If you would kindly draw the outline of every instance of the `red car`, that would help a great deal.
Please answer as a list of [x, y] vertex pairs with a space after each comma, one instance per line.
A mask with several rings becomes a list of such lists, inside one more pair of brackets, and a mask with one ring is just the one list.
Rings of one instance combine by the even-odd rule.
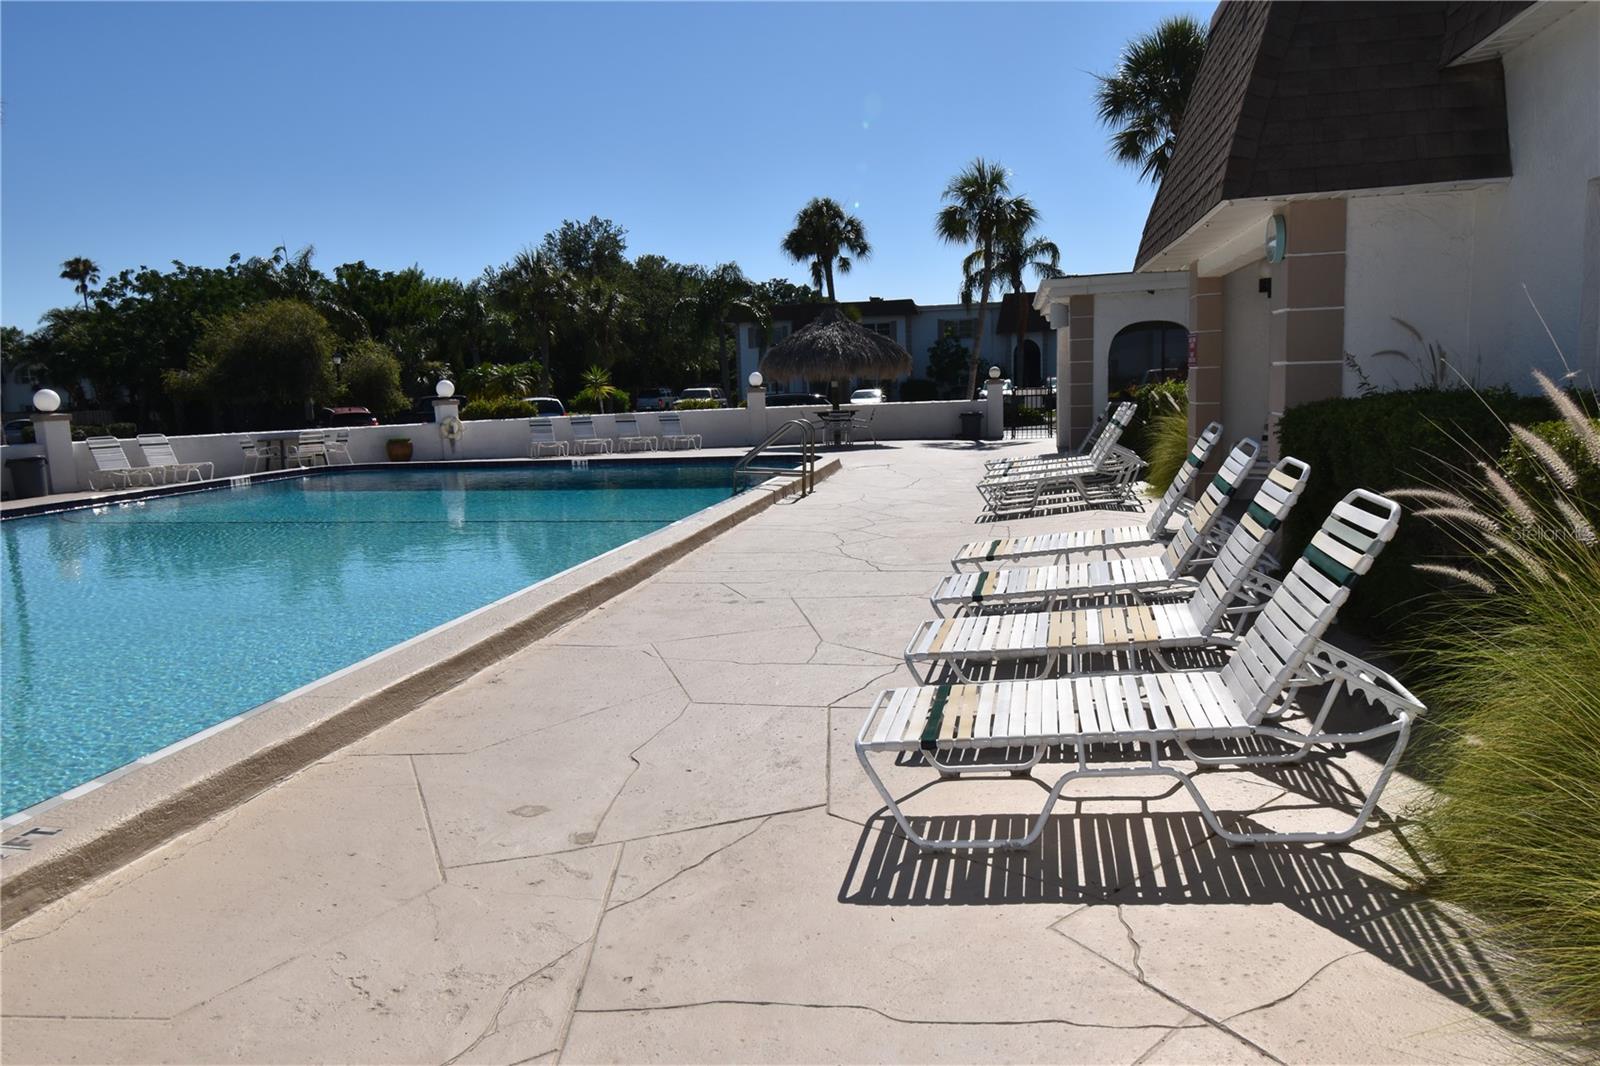
[[323, 428], [334, 427], [375, 426], [379, 424], [379, 420], [366, 407], [350, 406], [320, 408], [316, 425]]

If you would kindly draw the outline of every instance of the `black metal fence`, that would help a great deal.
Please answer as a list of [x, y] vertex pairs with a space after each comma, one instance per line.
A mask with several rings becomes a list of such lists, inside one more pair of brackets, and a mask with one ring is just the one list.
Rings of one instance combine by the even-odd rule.
[[1054, 390], [1042, 387], [1014, 389], [1004, 400], [1004, 424], [1007, 436], [1011, 438], [1051, 438], [1055, 437], [1056, 417], [1056, 394]]

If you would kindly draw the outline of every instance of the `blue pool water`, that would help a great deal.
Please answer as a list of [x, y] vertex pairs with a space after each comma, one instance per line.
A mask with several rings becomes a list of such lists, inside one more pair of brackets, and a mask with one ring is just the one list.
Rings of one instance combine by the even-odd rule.
[[11, 814], [730, 496], [729, 464], [598, 464], [586, 470], [555, 466], [468, 470], [347, 471], [106, 508], [14, 519], [0, 524], [4, 558], [0, 603], [0, 812]]

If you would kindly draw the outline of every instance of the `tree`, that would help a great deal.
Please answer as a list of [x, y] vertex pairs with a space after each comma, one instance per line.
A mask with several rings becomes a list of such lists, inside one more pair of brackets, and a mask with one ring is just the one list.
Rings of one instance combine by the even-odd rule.
[[73, 257], [63, 262], [59, 277], [74, 282], [74, 290], [82, 297], [85, 310], [89, 309], [88, 296], [91, 285], [99, 281], [101, 274], [99, 266], [87, 257]]
[[583, 372], [581, 379], [584, 388], [573, 397], [573, 405], [575, 409], [585, 410], [596, 409], [602, 414], [606, 413], [606, 403], [625, 404], [628, 398], [627, 393], [614, 385], [608, 370], [598, 365], [593, 365]]
[[543, 250], [524, 249], [496, 272], [486, 271], [484, 279], [490, 305], [507, 316], [512, 326], [515, 342], [526, 356], [537, 350], [542, 366], [538, 388], [553, 376], [551, 350], [559, 323], [572, 319], [577, 301], [571, 278], [552, 256]]
[[1060, 250], [1055, 243], [1032, 232], [1037, 218], [1018, 217], [1003, 236], [999, 250], [998, 270], [1018, 298], [1017, 329], [1016, 337], [1019, 351], [1025, 347], [1028, 306], [1020, 297], [1025, 291], [1024, 273], [1032, 272], [1036, 281], [1063, 276], [1060, 267]]
[[853, 264], [846, 251], [860, 259], [868, 258], [871, 251], [861, 219], [846, 213], [841, 205], [833, 199], [818, 197], [808, 202], [797, 214], [792, 228], [782, 241], [781, 248], [795, 263], [811, 261], [812, 284], [819, 293], [825, 290], [828, 302], [836, 302], [834, 274], [849, 274]]
[[546, 234], [538, 251], [547, 261], [573, 274], [586, 278], [613, 276], [626, 265], [626, 230], [609, 219], [593, 216], [586, 222], [565, 220], [556, 231]]
[[708, 272], [698, 292], [693, 296], [685, 299], [680, 306], [687, 311], [697, 333], [714, 339], [718, 349], [720, 369], [719, 385], [732, 395], [740, 390], [733, 380], [732, 349], [735, 325], [738, 320], [753, 321], [765, 330], [768, 322], [766, 309], [757, 302], [755, 288], [737, 265], [731, 262], [722, 264]]
[[927, 349], [929, 357], [927, 375], [939, 391], [939, 398], [947, 398], [958, 393], [962, 385], [962, 379], [968, 369], [969, 351], [957, 337], [953, 329], [947, 327], [937, 341]]
[[401, 364], [390, 349], [375, 341], [364, 339], [353, 344], [344, 352], [340, 376], [343, 394], [354, 404], [366, 407], [382, 419], [408, 407], [409, 401], [401, 386]]
[[180, 393], [206, 398], [242, 414], [247, 421], [264, 422], [304, 416], [306, 408], [328, 402], [336, 392], [332, 355], [337, 340], [325, 320], [310, 305], [294, 300], [273, 300], [215, 319], [202, 336], [185, 370], [168, 372], [167, 386]]
[[1113, 129], [1109, 151], [1117, 161], [1140, 167], [1140, 178], [1159, 182], [1170, 163], [1189, 96], [1201, 64], [1206, 45], [1206, 30], [1187, 14], [1165, 18], [1154, 29], [1131, 40], [1124, 49], [1113, 74], [1097, 76], [1096, 102], [1101, 122]]
[[1037, 221], [1037, 211], [1026, 197], [1011, 195], [1008, 172], [998, 164], [977, 158], [948, 182], [942, 196], [947, 203], [936, 215], [935, 233], [947, 243], [971, 245], [973, 249], [964, 259], [960, 301], [969, 309], [976, 294], [980, 304], [968, 376], [968, 398], [975, 398], [990, 297], [1001, 274], [1000, 250], [1009, 232], [1027, 232]]

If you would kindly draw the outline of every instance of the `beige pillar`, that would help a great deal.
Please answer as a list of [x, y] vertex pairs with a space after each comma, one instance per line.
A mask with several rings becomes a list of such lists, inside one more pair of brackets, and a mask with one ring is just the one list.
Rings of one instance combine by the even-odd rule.
[[1269, 456], [1279, 458], [1277, 423], [1283, 412], [1301, 403], [1343, 395], [1346, 201], [1339, 199], [1292, 202], [1285, 207], [1285, 256], [1275, 272], [1274, 285], [1283, 284], [1282, 306], [1272, 311], [1269, 347]]
[[1067, 302], [1051, 302], [1047, 310], [1048, 321], [1055, 334], [1054, 366], [1057, 378], [1056, 405], [1056, 440], [1058, 451], [1069, 451], [1075, 446], [1071, 438], [1071, 421], [1072, 415], [1069, 399], [1070, 392], [1067, 386], [1066, 370], [1070, 361], [1070, 312]]
[[1068, 328], [1067, 358], [1064, 364], [1058, 364], [1058, 387], [1066, 392], [1066, 448], [1077, 448], [1092, 428], [1097, 414], [1093, 399], [1094, 357], [1094, 295], [1081, 294], [1070, 297]]
[[765, 401], [765, 390], [764, 386], [747, 386], [746, 403], [748, 415], [748, 423], [749, 445], [753, 446], [761, 442], [768, 434]]
[[1004, 392], [1001, 380], [987, 376], [988, 368], [979, 368], [984, 375], [986, 408], [985, 439], [992, 440], [1002, 439], [1004, 435]]
[[460, 441], [449, 439], [445, 434], [445, 423], [452, 418], [459, 419], [460, 399], [453, 396], [448, 398], [436, 398], [432, 401], [434, 406], [434, 421], [439, 430], [441, 445], [441, 457], [447, 460], [455, 458], [455, 454]]
[[48, 491], [52, 493], [67, 493], [79, 491], [81, 487], [71, 433], [71, 416], [67, 412], [54, 413], [35, 413], [30, 416], [34, 426], [36, 443], [43, 445], [49, 480]]
[[[1189, 438], [1192, 446], [1202, 428], [1221, 417], [1222, 401], [1223, 332], [1223, 277], [1200, 277], [1191, 266], [1189, 323], [1191, 352], [1188, 373], [1188, 402]], [[1233, 442], [1244, 433], [1228, 426], [1223, 447], [1214, 449], [1203, 470], [1207, 473], [1215, 472]], [[1205, 485], [1205, 479], [1196, 479], [1196, 485]]]

